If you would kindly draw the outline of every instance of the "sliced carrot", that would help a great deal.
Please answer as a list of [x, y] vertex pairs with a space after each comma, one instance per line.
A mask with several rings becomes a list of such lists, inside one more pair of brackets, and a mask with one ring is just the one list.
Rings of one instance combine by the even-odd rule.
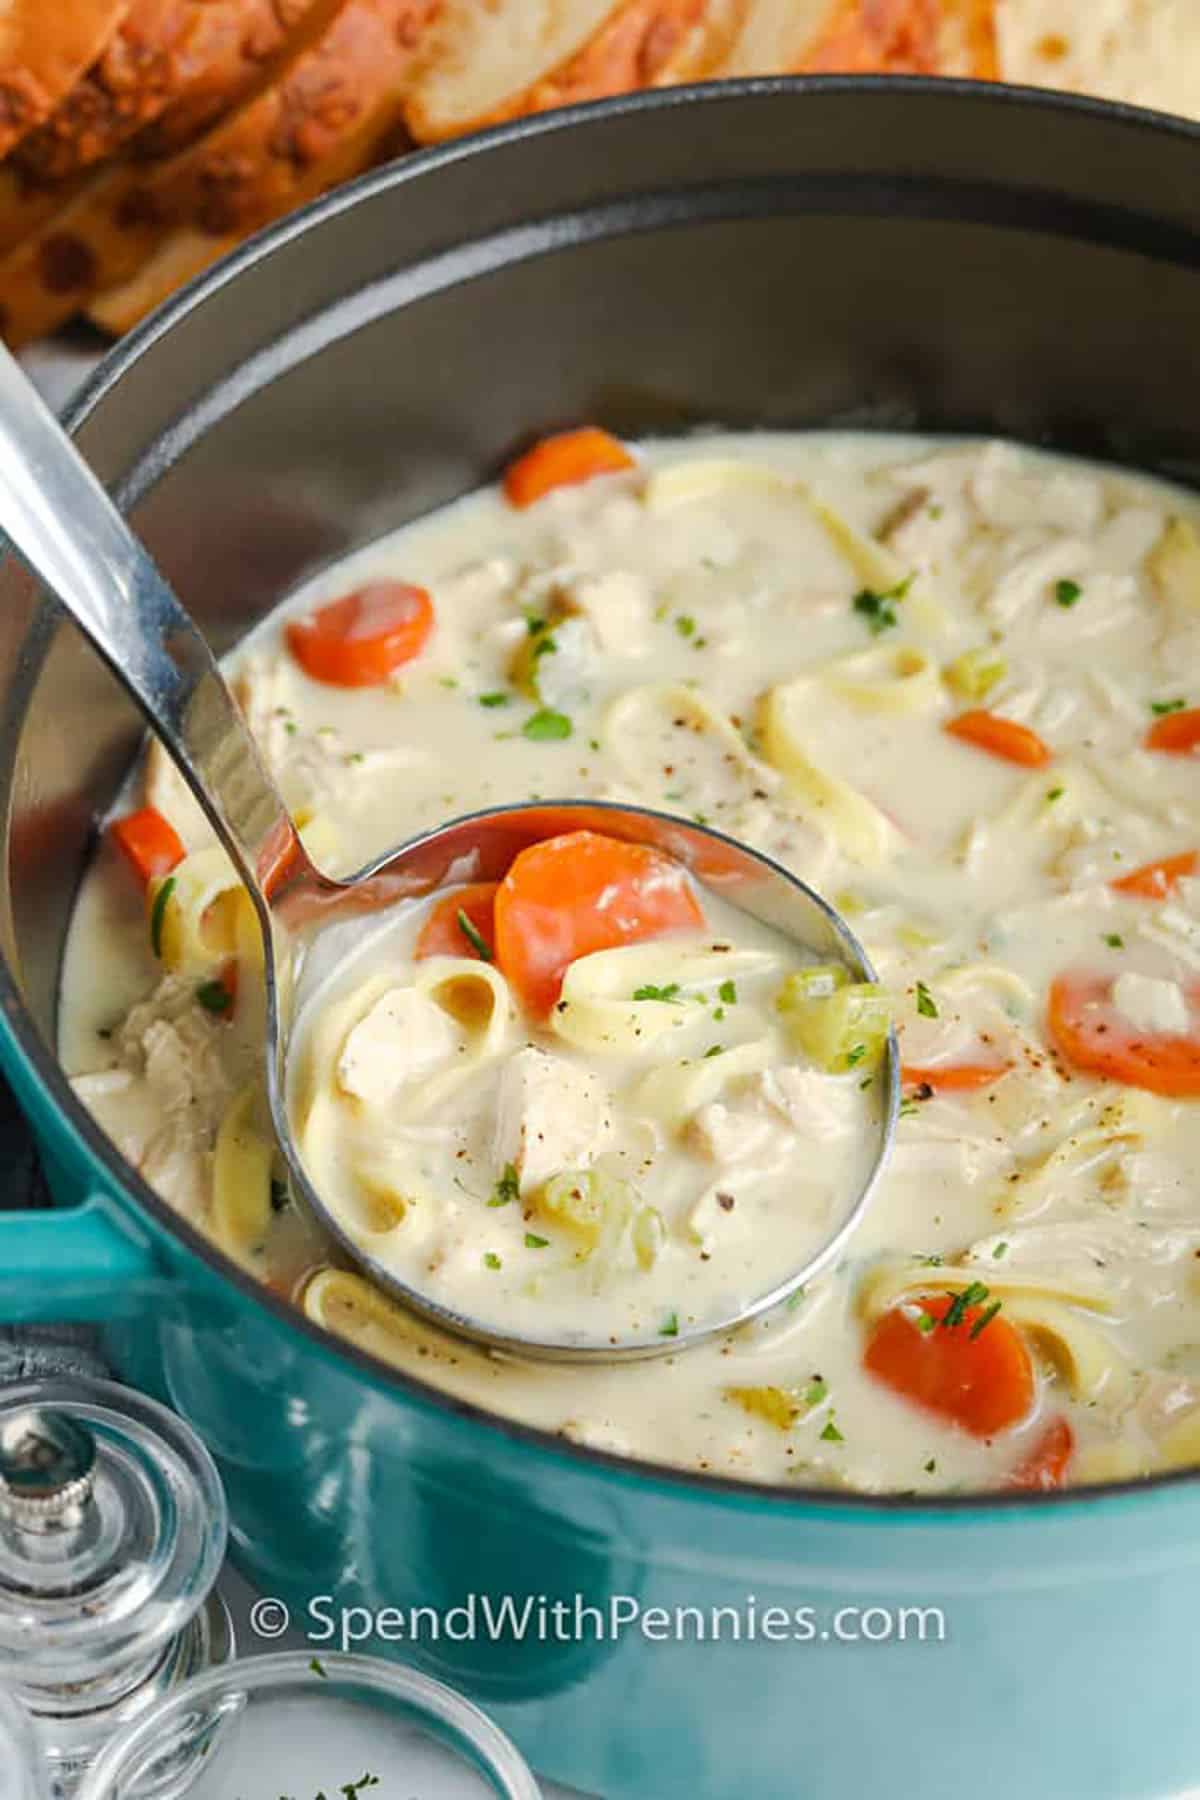
[[1111, 882], [1110, 886], [1116, 891], [1143, 898], [1160, 899], [1172, 892], [1179, 882], [1200, 872], [1200, 852], [1193, 850], [1150, 862]]
[[1004, 1485], [1009, 1488], [1033, 1491], [1048, 1491], [1062, 1487], [1075, 1445], [1074, 1433], [1066, 1417], [1059, 1416], [1050, 1421], [1027, 1455], [1007, 1476]]
[[1200, 707], [1173, 713], [1157, 719], [1148, 732], [1144, 741], [1147, 749], [1175, 755], [1184, 755], [1200, 751]]
[[503, 478], [504, 491], [510, 503], [519, 508], [527, 507], [558, 487], [586, 482], [596, 476], [624, 471], [634, 467], [634, 459], [621, 442], [606, 431], [596, 427], [584, 427], [551, 436], [537, 443], [508, 467]]
[[185, 847], [172, 826], [156, 808], [147, 806], [112, 822], [109, 828], [110, 838], [122, 852], [144, 883], [170, 873], [185, 856]]
[[997, 1062], [963, 1062], [926, 1066], [902, 1065], [901, 1080], [905, 1086], [928, 1087], [937, 1092], [973, 1092], [990, 1086], [1007, 1073], [1011, 1065]]
[[[986, 1437], [1013, 1426], [1028, 1415], [1035, 1396], [1033, 1363], [1021, 1334], [1001, 1316], [987, 1317], [981, 1305], [962, 1308], [951, 1295], [940, 1295], [918, 1301], [923, 1316], [934, 1323], [925, 1330], [903, 1305], [887, 1311], [874, 1326], [864, 1353], [864, 1365], [872, 1374], [908, 1400], [954, 1422], [973, 1435]], [[943, 1323], [953, 1305], [963, 1314], [957, 1323]]]
[[[472, 929], [488, 950], [490, 960], [495, 956], [494, 904], [499, 883], [485, 882], [465, 886], [437, 902], [427, 916], [417, 939], [414, 954], [417, 959], [440, 955], [483, 958], [471, 935]], [[467, 920], [471, 930], [463, 929], [462, 916]]]
[[544, 1017], [557, 1001], [567, 965], [581, 956], [681, 930], [703, 930], [704, 915], [682, 867], [651, 849], [581, 830], [546, 840], [518, 853], [495, 898], [495, 938], [498, 964], [531, 1013]]
[[1032, 729], [983, 709], [972, 709], [947, 722], [944, 727], [947, 733], [995, 757], [1025, 767], [1033, 768], [1045, 766], [1052, 760], [1052, 751]]
[[403, 582], [379, 582], [368, 585], [326, 605], [307, 618], [289, 623], [286, 640], [296, 661], [316, 681], [343, 687], [377, 686], [388, 679], [396, 669], [421, 653], [434, 625], [434, 608], [426, 590]]
[[1072, 971], [1059, 976], [1051, 986], [1048, 1008], [1048, 1028], [1051, 1039], [1064, 1058], [1078, 1069], [1131, 1086], [1175, 1098], [1200, 1097], [1200, 986], [1190, 995], [1196, 1015], [1195, 1029], [1187, 1035], [1141, 1031], [1112, 1004], [1112, 977]]

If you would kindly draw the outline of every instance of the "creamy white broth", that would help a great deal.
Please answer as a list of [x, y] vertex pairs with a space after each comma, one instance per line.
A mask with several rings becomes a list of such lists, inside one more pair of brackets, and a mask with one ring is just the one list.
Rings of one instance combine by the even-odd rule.
[[[1150, 898], [1115, 891], [1110, 882], [1152, 860], [1200, 848], [1199, 760], [1145, 749], [1147, 730], [1200, 700], [1200, 596], [1192, 498], [1147, 480], [1004, 447], [842, 434], [756, 435], [647, 447], [636, 471], [559, 492], [520, 512], [494, 491], [472, 497], [330, 570], [285, 609], [299, 612], [383, 574], [428, 586], [438, 615], [430, 646], [385, 689], [337, 690], [303, 676], [272, 619], [237, 657], [251, 716], [291, 803], [312, 813], [321, 856], [341, 870], [454, 812], [495, 801], [573, 795], [642, 801], [707, 820], [779, 858], [846, 908], [892, 996], [907, 1066], [994, 1065], [1006, 1073], [973, 1091], [909, 1088], [892, 1165], [839, 1270], [816, 1281], [798, 1305], [725, 1341], [637, 1367], [566, 1371], [485, 1358], [415, 1326], [345, 1275], [312, 1275], [330, 1252], [291, 1207], [233, 1249], [280, 1287], [305, 1289], [309, 1311], [416, 1373], [501, 1411], [634, 1455], [753, 1478], [920, 1490], [1002, 1484], [1055, 1419], [1068, 1420], [1076, 1442], [1066, 1479], [1089, 1480], [1200, 1459], [1199, 1105], [1076, 1070], [1047, 1041], [1050, 985], [1071, 967], [1122, 983], [1123, 1031], [1200, 1030], [1200, 884], [1188, 877]], [[159, 978], [138, 885], [106, 844], [84, 887], [67, 951], [60, 1042], [64, 1061], [102, 1121], [167, 1197], [227, 1242], [237, 1223], [213, 1218], [212, 1165], [218, 1127], [256, 1066], [250, 1003], [229, 1023], [198, 1005], [194, 970]], [[1028, 1416], [988, 1440], [914, 1405], [863, 1369], [863, 1345], [882, 1313], [977, 1281], [1033, 1350], [1037, 1386]], [[520, 729], [537, 707], [515, 687], [511, 667], [537, 618], [564, 613], [563, 642], [538, 671], [543, 703], [571, 719], [570, 737], [531, 742]], [[979, 706], [1037, 733], [1053, 754], [1044, 767], [1015, 766], [945, 733], [946, 722]], [[207, 838], [158, 770], [151, 795], [195, 851]], [[988, 660], [1003, 666], [982, 696], [964, 691]]]
[[499, 968], [469, 955], [415, 955], [430, 906], [404, 907], [312, 990], [295, 1026], [290, 1107], [296, 1139], [314, 1187], [352, 1240], [382, 1266], [430, 1300], [508, 1334], [598, 1345], [676, 1336], [742, 1313], [793, 1277], [842, 1228], [870, 1177], [881, 1137], [883, 1035], [850, 1044], [842, 1073], [820, 1067], [792, 1039], [784, 1010], [789, 979], [850, 982], [845, 964], [828, 965], [699, 886], [705, 928], [594, 952], [573, 962], [547, 1019], [531, 1014]]

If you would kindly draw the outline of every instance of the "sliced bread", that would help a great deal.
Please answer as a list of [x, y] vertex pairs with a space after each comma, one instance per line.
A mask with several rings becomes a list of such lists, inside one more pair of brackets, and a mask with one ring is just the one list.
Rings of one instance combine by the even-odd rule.
[[196, 225], [214, 235], [243, 234], [295, 204], [306, 194], [311, 171], [351, 141], [391, 95], [397, 99], [437, 0], [330, 0], [295, 33], [281, 62], [247, 101], [189, 147], [160, 163], [140, 163], [131, 157], [110, 165], [84, 184], [64, 208], [0, 262], [0, 327], [11, 345], [45, 334], [85, 306], [96, 292], [131, 279], [179, 225]]
[[696, 78], [710, 72], [731, 47], [747, 0], [517, 0], [447, 0], [441, 23], [406, 104], [409, 129], [417, 142], [432, 143], [535, 111], [639, 88]]
[[29, 132], [44, 121], [104, 49], [128, 9], [129, 0], [0, 0], [0, 156], [6, 155]]
[[[79, 193], [89, 172], [131, 136], [130, 154], [147, 160], [171, 154], [192, 141], [225, 110], [240, 103], [260, 82], [306, 14], [317, 12], [329, 0], [139, 0], [106, 50], [45, 124], [30, 135], [0, 169], [0, 257], [34, 234]], [[164, 31], [173, 32], [185, 17], [190, 27], [165, 56], [150, 50], [150, 35], [142, 36], [143, 56], [133, 53], [129, 34], [135, 29], [150, 34], [154, 10]]]

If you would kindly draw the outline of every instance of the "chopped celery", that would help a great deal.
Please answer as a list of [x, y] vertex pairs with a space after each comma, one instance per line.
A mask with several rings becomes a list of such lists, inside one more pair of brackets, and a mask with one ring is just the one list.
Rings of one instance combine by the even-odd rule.
[[529, 629], [515, 650], [509, 666], [509, 677], [513, 685], [527, 698], [535, 701], [541, 699], [538, 683], [538, 665], [545, 657], [557, 654], [557, 642], [554, 634], [564, 617], [562, 610], [558, 607], [553, 618], [529, 620]]
[[747, 1413], [765, 1420], [785, 1433], [823, 1402], [828, 1392], [827, 1384], [818, 1376], [803, 1388], [786, 1388], [772, 1385], [727, 1387], [724, 1391], [726, 1397], [741, 1406]]
[[864, 1072], [876, 1065], [882, 1056], [891, 1025], [890, 1006], [885, 992], [876, 984], [851, 982], [848, 971], [840, 965], [823, 965], [797, 971], [787, 977], [775, 1000], [794, 1045], [820, 1069], [830, 1073]]
[[568, 1171], [555, 1176], [546, 1182], [537, 1197], [537, 1210], [550, 1222], [563, 1226], [583, 1241], [591, 1251], [599, 1241], [605, 1223], [606, 1196], [602, 1185], [592, 1171]]
[[1007, 674], [1006, 659], [986, 647], [965, 652], [948, 664], [943, 671], [946, 683], [957, 695], [969, 700], [981, 701]]
[[646, 1205], [639, 1207], [635, 1216], [632, 1231], [633, 1248], [639, 1265], [643, 1270], [651, 1269], [658, 1256], [666, 1239], [666, 1225], [661, 1213], [653, 1206]]

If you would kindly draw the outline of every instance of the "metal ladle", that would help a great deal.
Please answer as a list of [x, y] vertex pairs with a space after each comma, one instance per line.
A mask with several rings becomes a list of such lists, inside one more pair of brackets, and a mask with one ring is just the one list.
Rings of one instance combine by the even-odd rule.
[[545, 1360], [615, 1360], [672, 1352], [748, 1320], [786, 1299], [835, 1257], [861, 1217], [890, 1146], [898, 1106], [900, 1060], [892, 1037], [881, 1073], [882, 1098], [868, 1176], [837, 1213], [817, 1251], [773, 1287], [727, 1315], [680, 1325], [678, 1336], [592, 1342], [498, 1330], [431, 1299], [365, 1253], [315, 1190], [293, 1138], [288, 1112], [286, 1075], [298, 949], [330, 924], [425, 895], [451, 881], [500, 879], [520, 848], [560, 832], [588, 828], [653, 847], [681, 861], [705, 884], [816, 957], [837, 957], [858, 981], [875, 978], [864, 951], [840, 915], [812, 889], [774, 862], [717, 832], [648, 810], [575, 800], [490, 810], [463, 817], [373, 862], [348, 879], [333, 880], [313, 864], [224, 677], [201, 634], [72, 443], [7, 351], [0, 352], [0, 527], [31, 570], [59, 600], [134, 699], [184, 777], [246, 886], [262, 933], [266, 997], [266, 1077], [271, 1119], [295, 1188], [315, 1214], [379, 1286], [443, 1328], [478, 1343]]

